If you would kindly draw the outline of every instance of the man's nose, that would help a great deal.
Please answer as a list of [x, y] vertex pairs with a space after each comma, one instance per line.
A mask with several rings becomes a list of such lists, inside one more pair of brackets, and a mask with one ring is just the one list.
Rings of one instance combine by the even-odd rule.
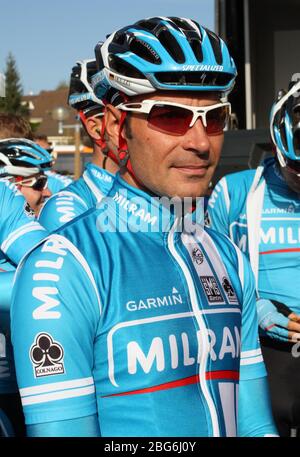
[[199, 117], [196, 121], [194, 125], [190, 127], [184, 136], [183, 142], [183, 146], [185, 149], [194, 150], [195, 152], [204, 153], [209, 151], [210, 147], [210, 142], [201, 118]]
[[49, 198], [52, 194], [52, 193], [48, 187], [46, 187], [46, 188], [42, 190], [42, 196], [45, 198]]

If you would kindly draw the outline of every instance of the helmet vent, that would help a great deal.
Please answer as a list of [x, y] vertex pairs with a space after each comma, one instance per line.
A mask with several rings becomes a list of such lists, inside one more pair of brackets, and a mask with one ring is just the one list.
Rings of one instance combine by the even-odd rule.
[[174, 17], [170, 17], [170, 19], [184, 34], [184, 31], [193, 31], [195, 30], [187, 21], [182, 18]]
[[220, 40], [216, 34], [207, 29], [205, 29], [211, 44], [214, 54], [217, 64], [221, 65], [223, 63], [222, 52], [220, 42]]
[[135, 28], [137, 26], [141, 28], [141, 29], [149, 30], [152, 34], [159, 23], [160, 25], [160, 21], [162, 21], [158, 18], [151, 18], [153, 19], [138, 21], [135, 25], [134, 23]]
[[200, 62], [200, 64], [203, 60], [203, 55], [201, 43], [199, 39], [193, 39], [190, 41], [190, 45], [198, 62]]
[[191, 85], [201, 87], [212, 86], [227, 86], [232, 80], [232, 75], [228, 73], [214, 72], [200, 72], [197, 71], [193, 72], [165, 72], [155, 73], [155, 77], [160, 83], [173, 86], [176, 85]]
[[175, 37], [165, 28], [162, 28], [159, 33], [157, 37], [161, 43], [167, 51], [171, 56], [175, 62], [181, 64], [185, 63], [185, 57], [183, 52]]
[[137, 38], [133, 38], [130, 42], [129, 46], [131, 51], [140, 57], [148, 62], [155, 64], [161, 64], [161, 60], [159, 56], [155, 50], [146, 42]]
[[117, 56], [112, 54], [111, 53], [108, 57], [109, 63], [110, 68], [118, 73], [118, 74], [133, 78], [146, 79], [146, 77], [138, 70], [130, 64]]

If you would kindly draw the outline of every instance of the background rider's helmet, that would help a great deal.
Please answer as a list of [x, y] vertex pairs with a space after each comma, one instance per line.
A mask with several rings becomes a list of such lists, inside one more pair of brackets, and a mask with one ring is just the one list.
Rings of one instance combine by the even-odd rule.
[[273, 142], [276, 148], [276, 152], [280, 165], [283, 167], [290, 165], [294, 167], [299, 165], [299, 173], [300, 171], [300, 80], [290, 82], [288, 93], [282, 90], [278, 93], [277, 101], [273, 104], [270, 115], [270, 131]]
[[86, 113], [97, 110], [99, 111], [103, 111], [104, 105], [102, 101], [95, 95], [91, 85], [91, 81], [93, 76], [97, 71], [96, 61], [88, 58], [87, 60], [77, 61], [75, 66], [72, 69], [69, 86], [68, 105], [79, 111]]
[[13, 138], [0, 140], [0, 178], [10, 178], [14, 176], [21, 176], [26, 177], [43, 172], [51, 168], [52, 160], [53, 160], [51, 154], [35, 143], [27, 139]]

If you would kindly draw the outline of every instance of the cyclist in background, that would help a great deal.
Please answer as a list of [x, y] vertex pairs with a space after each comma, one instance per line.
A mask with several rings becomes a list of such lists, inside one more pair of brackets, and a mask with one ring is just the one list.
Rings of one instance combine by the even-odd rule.
[[94, 149], [91, 163], [88, 163], [81, 178], [67, 187], [63, 191], [56, 194], [46, 202], [40, 214], [39, 221], [42, 225], [50, 231], [56, 230], [58, 228], [94, 206], [107, 194], [111, 187], [114, 179], [114, 173], [119, 169], [115, 157], [110, 153], [109, 149], [104, 140], [104, 133], [103, 116], [104, 104], [101, 99], [95, 96], [91, 86], [91, 80], [97, 69], [95, 60], [80, 61], [73, 67], [70, 80], [69, 101], [69, 105], [78, 111], [82, 123], [87, 133], [93, 142]]
[[[57, 193], [72, 183], [72, 179], [68, 176], [63, 175], [53, 170], [44, 171], [48, 178], [48, 187], [52, 194]], [[54, 155], [54, 151], [51, 144], [49, 142], [47, 136], [43, 134], [34, 135], [34, 142], [43, 148], [47, 150], [47, 151], [52, 157], [52, 168], [54, 165], [56, 160], [56, 156]]]
[[[16, 380], [12, 347], [10, 336], [10, 309], [12, 285], [16, 264], [22, 255], [47, 234], [33, 219], [35, 210], [37, 214], [44, 197], [50, 194], [46, 189], [47, 179], [43, 173], [44, 168], [50, 166], [51, 158], [48, 153], [31, 141], [22, 139], [0, 140], [0, 170], [1, 188], [6, 191], [1, 196], [0, 218], [1, 222], [1, 230], [11, 230], [12, 234], [6, 239], [0, 241], [5, 253], [10, 256], [15, 263], [10, 262], [6, 256], [2, 254], [0, 260], [0, 390], [0, 436], [15, 434], [19, 436], [25, 435], [24, 420]], [[15, 255], [11, 255], [8, 249], [16, 243]], [[12, 224], [19, 219], [24, 222], [14, 228]], [[22, 192], [28, 203], [22, 198]]]
[[33, 214], [37, 217], [44, 202], [51, 194], [47, 186], [48, 179], [44, 172], [50, 168], [52, 160], [51, 155], [45, 150], [30, 140], [15, 138], [11, 138], [6, 140], [0, 140], [0, 179], [4, 179], [15, 184], [18, 189], [24, 196], [27, 202], [25, 209], [28, 214]]
[[298, 287], [300, 268], [300, 233], [299, 228], [300, 206], [300, 82], [291, 81], [288, 92], [280, 91], [278, 98], [271, 109], [270, 126], [272, 140], [275, 148], [275, 156], [267, 159], [255, 170], [247, 170], [223, 177], [214, 189], [208, 204], [208, 220], [211, 227], [228, 236], [244, 251], [249, 258], [256, 278], [258, 300], [257, 307], [263, 353], [269, 378], [273, 412], [280, 436], [299, 436], [300, 416], [300, 363], [298, 345], [292, 344], [300, 338], [300, 300]]
[[[30, 254], [21, 267], [16, 283], [12, 313], [12, 327], [18, 379], [29, 436], [228, 436], [262, 436], [276, 433], [270, 413], [265, 370], [258, 341], [254, 283], [250, 266], [239, 250], [227, 238], [193, 222], [189, 209], [199, 195], [204, 195], [218, 162], [223, 140], [223, 132], [231, 106], [220, 99], [233, 88], [236, 68], [224, 42], [212, 32], [189, 19], [156, 17], [139, 21], [112, 34], [101, 47], [96, 47], [96, 57], [101, 68], [95, 88], [101, 95], [110, 86], [121, 91], [123, 100], [118, 106], [106, 105], [106, 133], [117, 150], [122, 169], [115, 179], [109, 195], [94, 208], [65, 226]], [[189, 201], [187, 212], [180, 214], [185, 196]], [[199, 219], [204, 214], [200, 198]]]

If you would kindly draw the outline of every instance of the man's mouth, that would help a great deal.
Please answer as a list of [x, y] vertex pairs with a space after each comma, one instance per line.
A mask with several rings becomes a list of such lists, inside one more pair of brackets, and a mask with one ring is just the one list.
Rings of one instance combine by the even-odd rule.
[[208, 164], [204, 165], [187, 165], [183, 164], [181, 165], [177, 165], [172, 167], [174, 168], [180, 172], [186, 174], [186, 175], [199, 176], [205, 176], [205, 175], [207, 172], [209, 166]]

